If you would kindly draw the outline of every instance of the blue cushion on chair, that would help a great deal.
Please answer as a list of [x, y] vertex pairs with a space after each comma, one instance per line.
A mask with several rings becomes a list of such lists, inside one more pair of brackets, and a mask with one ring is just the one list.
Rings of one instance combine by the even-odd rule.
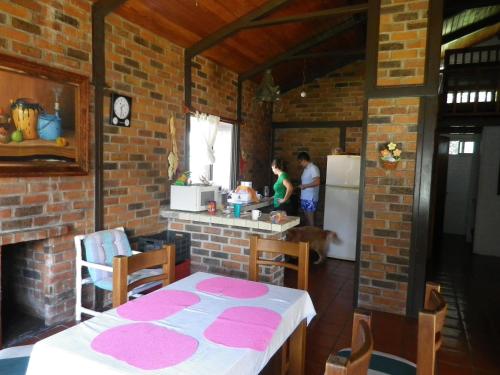
[[[86, 259], [88, 262], [101, 264], [103, 265], [112, 266], [113, 257], [119, 255], [132, 256], [132, 251], [128, 239], [124, 231], [113, 229], [96, 232], [85, 236], [83, 241], [85, 249]], [[112, 273], [100, 270], [89, 268], [89, 272], [93, 282], [98, 286], [102, 280], [112, 278]]]
[[[382, 352], [373, 351], [368, 372], [369, 375], [416, 375], [416, 368], [415, 364], [403, 358]], [[343, 349], [336, 354], [346, 358], [349, 358], [351, 354], [351, 349]]]
[[29, 357], [17, 357], [19, 358], [14, 358], [0, 359], [0, 375], [25, 375], [28, 367]]

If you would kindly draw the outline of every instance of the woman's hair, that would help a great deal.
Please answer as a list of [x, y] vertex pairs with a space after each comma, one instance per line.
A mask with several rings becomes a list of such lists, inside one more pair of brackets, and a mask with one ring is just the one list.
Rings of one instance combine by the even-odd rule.
[[276, 168], [282, 171], [286, 170], [285, 169], [285, 165], [283, 160], [278, 158], [276, 158], [272, 160], [271, 166]]

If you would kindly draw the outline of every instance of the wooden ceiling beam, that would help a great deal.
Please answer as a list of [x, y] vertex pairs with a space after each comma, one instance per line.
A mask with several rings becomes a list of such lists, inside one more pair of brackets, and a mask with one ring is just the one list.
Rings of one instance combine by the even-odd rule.
[[186, 55], [191, 56], [197, 55], [215, 45], [226, 38], [234, 34], [243, 28], [251, 22], [254, 21], [271, 13], [283, 6], [291, 2], [293, 0], [271, 0], [262, 6], [246, 15], [223, 27], [214, 33], [199, 41], [190, 47], [186, 49]]
[[286, 84], [281, 87], [282, 95], [288, 91], [292, 90], [302, 85], [307, 85], [317, 79], [321, 78], [334, 71], [359, 60], [364, 59], [364, 56], [351, 56], [342, 59], [331, 65], [326, 66], [322, 68], [315, 70], [302, 84], [302, 79], [298, 79], [297, 81]]
[[253, 21], [243, 26], [244, 29], [266, 27], [283, 24], [290, 23], [307, 21], [311, 20], [339, 15], [352, 14], [366, 12], [368, 8], [368, 3], [363, 3], [365, 4], [360, 4], [335, 8], [314, 12], [286, 17]]
[[365, 49], [357, 49], [359, 50], [345, 51], [340, 51], [320, 52], [300, 54], [291, 56], [285, 59], [290, 60], [312, 59], [316, 58], [327, 57], [337, 58], [344, 57], [356, 57], [363, 58], [365, 54]]
[[127, 0], [97, 0], [92, 6], [92, 10], [93, 14], [97, 17], [104, 17], [115, 10], [115, 9], [124, 4]]
[[473, 33], [481, 29], [486, 27], [491, 26], [499, 22], [500, 22], [500, 13], [496, 13], [492, 15], [476, 22], [459, 29], [453, 32], [443, 35], [441, 44], [443, 45], [452, 42], [465, 36]]
[[357, 18], [352, 18], [340, 24], [338, 24], [329, 30], [319, 33], [295, 46], [287, 51], [252, 69], [240, 75], [239, 80], [243, 81], [251, 78], [265, 70], [271, 68], [271, 67], [287, 60], [291, 57], [318, 45], [327, 40], [359, 25], [365, 21], [366, 17], [364, 16]]

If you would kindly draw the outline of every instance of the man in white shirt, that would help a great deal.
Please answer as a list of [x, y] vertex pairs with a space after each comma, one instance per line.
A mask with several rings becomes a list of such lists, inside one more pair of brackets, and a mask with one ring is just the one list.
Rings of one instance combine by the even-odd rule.
[[320, 178], [320, 172], [318, 167], [311, 162], [309, 154], [305, 152], [300, 152], [297, 157], [299, 163], [304, 169], [301, 178], [301, 208], [304, 213], [306, 221], [306, 225], [310, 226], [314, 226], [314, 216], [318, 206]]

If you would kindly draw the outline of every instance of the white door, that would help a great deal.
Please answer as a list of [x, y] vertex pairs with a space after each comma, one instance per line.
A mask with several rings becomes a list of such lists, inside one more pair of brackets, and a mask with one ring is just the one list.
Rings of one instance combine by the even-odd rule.
[[359, 190], [356, 188], [345, 188], [326, 186], [325, 195], [324, 229], [336, 232], [338, 240], [331, 244], [327, 256], [329, 257], [348, 260], [356, 260], [356, 246], [358, 202]]

